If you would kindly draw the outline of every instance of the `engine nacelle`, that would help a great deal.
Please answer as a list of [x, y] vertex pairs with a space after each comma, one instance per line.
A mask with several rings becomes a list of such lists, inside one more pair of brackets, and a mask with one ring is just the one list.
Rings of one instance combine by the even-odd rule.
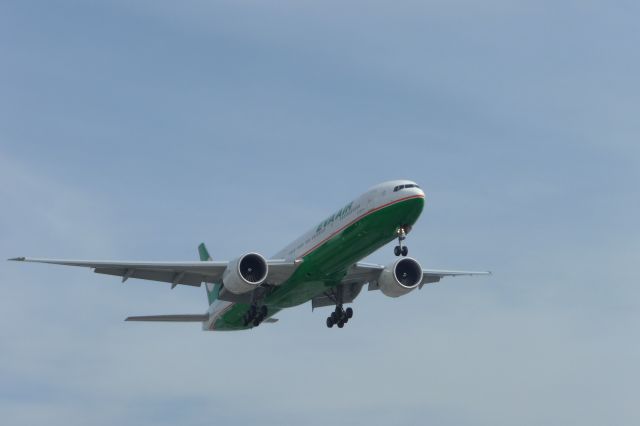
[[421, 266], [415, 259], [404, 257], [385, 267], [378, 280], [378, 285], [383, 294], [389, 297], [398, 297], [406, 294], [410, 292], [418, 286], [422, 280], [423, 276], [423, 272]]
[[229, 263], [223, 274], [222, 280], [224, 288], [235, 294], [242, 294], [253, 290], [262, 284], [265, 280], [268, 274], [268, 266], [264, 257], [256, 253], [249, 253], [240, 257]]

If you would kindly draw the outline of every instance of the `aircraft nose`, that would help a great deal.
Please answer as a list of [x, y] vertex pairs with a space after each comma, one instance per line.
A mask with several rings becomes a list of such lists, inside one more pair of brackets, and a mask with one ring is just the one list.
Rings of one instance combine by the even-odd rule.
[[424, 191], [420, 186], [416, 185], [415, 187], [409, 189], [416, 195], [420, 195], [424, 197], [425, 196], [425, 192]]

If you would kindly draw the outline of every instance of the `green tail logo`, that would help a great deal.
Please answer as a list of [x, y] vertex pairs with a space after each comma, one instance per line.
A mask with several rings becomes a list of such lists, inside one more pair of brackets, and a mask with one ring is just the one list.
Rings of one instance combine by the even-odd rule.
[[[205, 283], [205, 288], [209, 304], [210, 305], [216, 300], [217, 300], [221, 285], [220, 283], [212, 284], [214, 283]], [[199, 256], [201, 261], [211, 261], [212, 259], [204, 243], [201, 243], [198, 247]]]

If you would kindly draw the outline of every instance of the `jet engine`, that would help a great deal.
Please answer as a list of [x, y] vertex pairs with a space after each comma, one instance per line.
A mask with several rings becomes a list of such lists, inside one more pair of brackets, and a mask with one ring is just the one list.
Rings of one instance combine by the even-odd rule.
[[223, 274], [222, 280], [224, 288], [235, 294], [242, 294], [253, 290], [262, 284], [266, 279], [268, 272], [268, 266], [264, 257], [256, 253], [249, 253], [240, 257], [229, 263]]
[[404, 257], [385, 267], [380, 276], [378, 282], [379, 289], [388, 297], [398, 297], [407, 294], [417, 287], [421, 283], [423, 276], [423, 272], [421, 266], [415, 259]]

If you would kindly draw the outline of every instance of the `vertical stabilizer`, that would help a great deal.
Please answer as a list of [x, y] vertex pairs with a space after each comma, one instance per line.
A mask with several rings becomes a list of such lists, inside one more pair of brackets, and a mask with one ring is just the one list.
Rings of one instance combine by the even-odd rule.
[[[205, 283], [205, 288], [209, 304], [210, 305], [216, 300], [217, 300], [221, 285], [220, 283]], [[201, 243], [198, 247], [199, 256], [201, 261], [213, 261], [204, 243]]]

